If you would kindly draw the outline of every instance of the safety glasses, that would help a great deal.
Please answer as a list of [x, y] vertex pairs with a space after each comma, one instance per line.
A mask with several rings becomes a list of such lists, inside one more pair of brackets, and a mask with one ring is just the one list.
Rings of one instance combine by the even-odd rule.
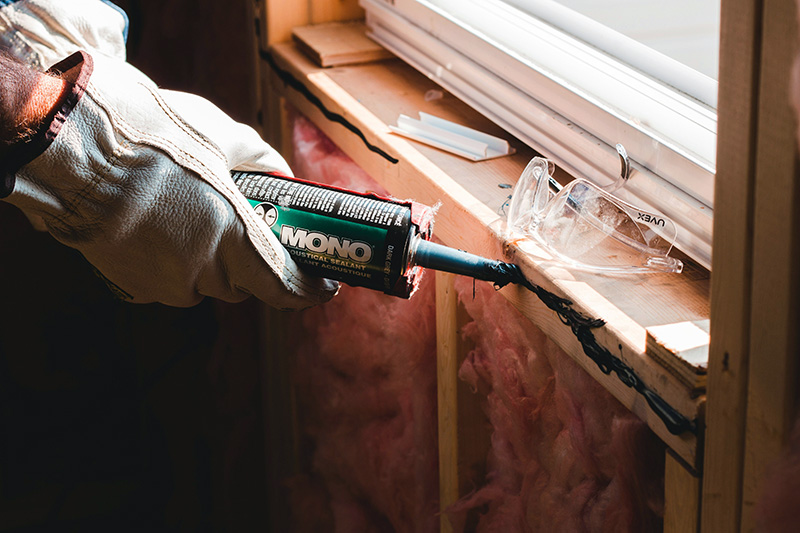
[[610, 192], [624, 185], [629, 173], [628, 161], [623, 146], [617, 145], [624, 166], [619, 180], [606, 190], [580, 177], [563, 187], [553, 178], [554, 164], [547, 159], [536, 157], [524, 169], [513, 191], [507, 213], [507, 221], [510, 228], [536, 240], [560, 262], [577, 269], [608, 273], [664, 272], [680, 273], [684, 267], [681, 261], [669, 255], [677, 233], [676, 225], [665, 216], [640, 209], [617, 198]]

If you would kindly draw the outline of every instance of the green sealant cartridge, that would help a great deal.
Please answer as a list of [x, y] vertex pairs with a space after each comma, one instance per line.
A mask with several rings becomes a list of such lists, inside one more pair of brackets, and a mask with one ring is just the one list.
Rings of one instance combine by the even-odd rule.
[[403, 201], [374, 194], [357, 192], [274, 173], [244, 172], [232, 172], [234, 182], [297, 263], [309, 273], [343, 282], [349, 285], [379, 290], [398, 297], [409, 298], [418, 285], [424, 268], [446, 271], [492, 282], [499, 286], [519, 281], [520, 273], [514, 265], [487, 259], [431, 242], [434, 209], [416, 202]]

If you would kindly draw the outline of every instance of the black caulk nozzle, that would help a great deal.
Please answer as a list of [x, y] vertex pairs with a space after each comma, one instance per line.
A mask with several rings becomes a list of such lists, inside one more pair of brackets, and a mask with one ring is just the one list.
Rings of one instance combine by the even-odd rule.
[[497, 287], [502, 287], [510, 283], [529, 284], [518, 267], [512, 264], [488, 259], [460, 250], [441, 245], [430, 241], [420, 240], [414, 253], [414, 263], [422, 267], [462, 275], [480, 280], [493, 282]]

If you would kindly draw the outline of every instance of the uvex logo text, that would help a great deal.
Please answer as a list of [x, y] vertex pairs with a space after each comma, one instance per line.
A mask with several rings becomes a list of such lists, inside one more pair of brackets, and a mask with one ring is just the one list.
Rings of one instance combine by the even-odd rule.
[[638, 212], [637, 220], [641, 220], [646, 223], [658, 226], [665, 227], [665, 222], [663, 218], [659, 218], [652, 215], [646, 213]]

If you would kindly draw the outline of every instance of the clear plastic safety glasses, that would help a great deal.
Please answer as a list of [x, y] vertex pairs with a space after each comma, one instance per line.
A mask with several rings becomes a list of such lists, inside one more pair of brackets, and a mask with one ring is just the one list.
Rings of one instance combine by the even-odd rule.
[[527, 165], [514, 188], [507, 214], [508, 225], [511, 229], [533, 238], [546, 248], [557, 260], [571, 267], [597, 272], [614, 273], [662, 272], [675, 273], [682, 272], [682, 261], [669, 256], [677, 233], [676, 225], [663, 215], [642, 210], [621, 200], [609, 193], [625, 184], [629, 170], [627, 156], [619, 144], [617, 148], [623, 164], [623, 172], [618, 181], [607, 190], [579, 177], [563, 187], [553, 179], [554, 165], [547, 159], [536, 157]]

